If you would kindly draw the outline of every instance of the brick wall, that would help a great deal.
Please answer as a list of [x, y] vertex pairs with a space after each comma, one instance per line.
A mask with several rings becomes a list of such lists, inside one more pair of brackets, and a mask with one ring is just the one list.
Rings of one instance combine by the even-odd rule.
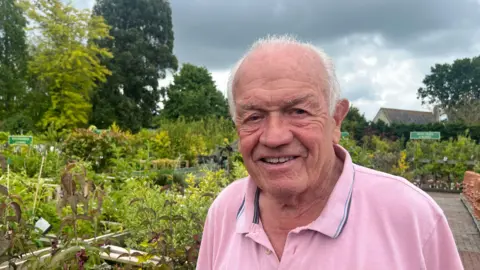
[[472, 206], [474, 210], [474, 214], [478, 220], [479, 218], [480, 220], [480, 174], [474, 172], [468, 171], [467, 171], [464, 176], [463, 187], [463, 191], [464, 195]]

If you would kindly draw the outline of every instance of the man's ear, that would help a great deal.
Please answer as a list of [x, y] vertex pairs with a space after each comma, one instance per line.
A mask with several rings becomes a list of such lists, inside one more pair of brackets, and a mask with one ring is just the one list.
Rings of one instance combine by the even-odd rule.
[[334, 144], [338, 144], [340, 140], [341, 136], [341, 126], [343, 121], [347, 115], [350, 107], [350, 103], [347, 99], [343, 99], [336, 103], [335, 112], [333, 118], [335, 126], [334, 128], [333, 141]]

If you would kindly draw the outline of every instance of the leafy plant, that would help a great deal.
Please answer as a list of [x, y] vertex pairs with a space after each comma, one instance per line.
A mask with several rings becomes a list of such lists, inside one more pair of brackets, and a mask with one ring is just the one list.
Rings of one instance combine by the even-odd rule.
[[[208, 209], [215, 196], [230, 182], [223, 170], [218, 171], [204, 171], [204, 176], [199, 180], [193, 174], [187, 175], [185, 188], [176, 184], [161, 187], [152, 185], [140, 179], [129, 179], [128, 188], [132, 188], [124, 202], [124, 224], [131, 233], [131, 237], [127, 241], [127, 246], [131, 248], [145, 250], [149, 255], [167, 259], [160, 260], [160, 264], [166, 265], [172, 269], [194, 269], [204, 222]], [[239, 168], [233, 169], [238, 172], [243, 170]]]
[[22, 217], [22, 207], [23, 203], [21, 198], [17, 195], [10, 193], [7, 187], [0, 185], [0, 263], [8, 261], [10, 266], [16, 269], [16, 266], [13, 259], [19, 258], [22, 255], [34, 249], [36, 244], [30, 239], [34, 239], [39, 234], [34, 231], [33, 226], [28, 225]]
[[[78, 239], [77, 226], [77, 221], [82, 220], [88, 221], [97, 225], [98, 221], [97, 219], [101, 214], [101, 210], [104, 196], [104, 192], [94, 185], [93, 181], [87, 179], [87, 172], [84, 164], [78, 163], [69, 163], [66, 167], [61, 177], [61, 194], [58, 199], [57, 206], [58, 215], [63, 216], [63, 210], [66, 206], [70, 207], [71, 214], [64, 216], [62, 220], [62, 224], [60, 230], [66, 225], [68, 224], [73, 226], [74, 239]], [[94, 203], [96, 207], [94, 208], [90, 203]], [[81, 206], [83, 211], [79, 211], [79, 206]]]

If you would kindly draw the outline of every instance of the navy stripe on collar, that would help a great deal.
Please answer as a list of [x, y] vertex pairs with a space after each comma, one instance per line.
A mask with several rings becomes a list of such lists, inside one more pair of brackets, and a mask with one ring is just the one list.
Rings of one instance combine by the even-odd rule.
[[258, 187], [255, 194], [254, 205], [254, 210], [253, 223], [258, 224], [259, 224], [259, 214], [260, 216], [259, 201], [260, 190]]
[[335, 234], [333, 237], [334, 239], [336, 238], [340, 235], [344, 228], [348, 219], [349, 215], [350, 208], [352, 199], [352, 195], [355, 178], [355, 167], [352, 163], [352, 168], [353, 174], [352, 181], [347, 199], [345, 206], [344, 214]]
[[[259, 206], [259, 200], [260, 190], [261, 189], [257, 188], [255, 193], [254, 204], [254, 213], [252, 222], [256, 224], [259, 224], [259, 217], [260, 213]], [[239, 217], [243, 214], [245, 210], [245, 205], [246, 201], [245, 197], [246, 197], [245, 195], [240, 206], [237, 212], [236, 219], [238, 220]]]
[[[351, 206], [352, 196], [356, 170], [354, 164], [352, 164], [353, 169], [353, 173], [349, 191], [344, 205], [344, 209], [342, 217], [338, 226], [332, 238], [338, 238], [344, 229], [348, 220], [350, 210]], [[260, 192], [260, 188], [257, 187], [255, 192], [254, 201], [253, 218], [252, 223], [259, 224], [260, 217], [259, 200]], [[237, 221], [241, 215], [245, 212], [246, 204], [246, 197], [245, 195], [237, 212]]]
[[241, 204], [239, 209], [238, 209], [236, 218], [238, 219], [243, 212], [245, 208], [245, 195], [244, 197]]

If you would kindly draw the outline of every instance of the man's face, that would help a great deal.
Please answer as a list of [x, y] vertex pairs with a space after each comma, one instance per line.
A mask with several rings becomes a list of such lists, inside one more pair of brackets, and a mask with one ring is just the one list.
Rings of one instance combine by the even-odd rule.
[[236, 125], [240, 141], [239, 148], [250, 176], [263, 191], [280, 196], [292, 196], [303, 193], [310, 188], [322, 185], [322, 180], [335, 159], [333, 144], [339, 140], [342, 116], [339, 121], [329, 115], [325, 91], [327, 91], [326, 72], [313, 52], [306, 51], [293, 46], [279, 48], [261, 49], [257, 52], [253, 52], [243, 63], [238, 72], [235, 83]]

